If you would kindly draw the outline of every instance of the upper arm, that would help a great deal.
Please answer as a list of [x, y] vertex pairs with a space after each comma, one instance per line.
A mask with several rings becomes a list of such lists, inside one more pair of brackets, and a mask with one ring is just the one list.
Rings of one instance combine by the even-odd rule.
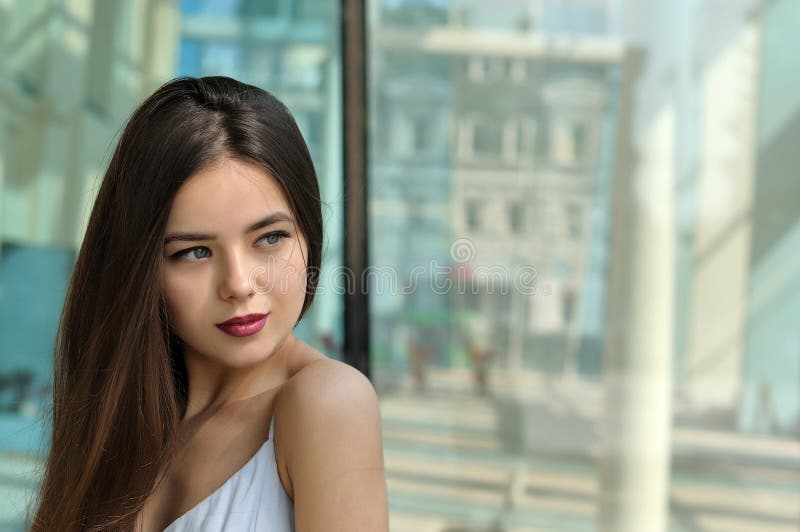
[[343, 363], [331, 360], [312, 364], [302, 370], [281, 393], [281, 413], [285, 446], [282, 453], [293, 491], [295, 526], [296, 532], [373, 532], [388, 531], [388, 504], [382, 444], [380, 416], [377, 397], [371, 383], [357, 370]]

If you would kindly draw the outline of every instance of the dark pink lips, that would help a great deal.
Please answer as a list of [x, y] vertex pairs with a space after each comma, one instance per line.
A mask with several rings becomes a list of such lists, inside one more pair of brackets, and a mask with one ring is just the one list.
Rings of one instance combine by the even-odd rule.
[[228, 320], [217, 325], [230, 325], [250, 323], [261, 319], [267, 315], [255, 313], [253, 314], [247, 314], [249, 315], [235, 317]]
[[260, 331], [264, 326], [268, 315], [264, 314], [250, 314], [243, 316], [235, 317], [216, 325], [221, 330], [227, 334], [237, 337], [242, 337], [251, 335]]

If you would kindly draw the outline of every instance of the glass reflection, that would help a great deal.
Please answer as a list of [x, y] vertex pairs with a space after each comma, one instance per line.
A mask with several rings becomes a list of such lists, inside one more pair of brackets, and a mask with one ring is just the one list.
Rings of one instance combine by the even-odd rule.
[[385, 280], [371, 285], [372, 356], [383, 407], [393, 530], [795, 530], [799, 523], [800, 489], [800, 339], [790, 323], [800, 304], [798, 180], [791, 175], [798, 135], [800, 77], [787, 61], [800, 11], [791, 1], [728, 3], [724, 18], [710, 5], [691, 1], [642, 3], [599, 0], [478, 2], [470, 0], [377, 0], [370, 3], [370, 208], [371, 262]]

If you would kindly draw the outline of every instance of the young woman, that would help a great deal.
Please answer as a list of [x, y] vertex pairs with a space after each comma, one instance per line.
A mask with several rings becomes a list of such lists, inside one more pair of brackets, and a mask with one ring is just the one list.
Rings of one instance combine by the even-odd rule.
[[324, 531], [388, 531], [387, 499], [378, 404], [372, 385], [360, 372], [319, 352], [295, 337], [293, 329], [313, 300], [320, 265], [323, 235], [320, 197], [314, 168], [303, 138], [286, 107], [264, 90], [223, 77], [177, 79], [161, 87], [134, 112], [120, 139], [98, 193], [68, 291], [55, 350], [52, 440], [41, 487], [30, 523], [32, 531]]

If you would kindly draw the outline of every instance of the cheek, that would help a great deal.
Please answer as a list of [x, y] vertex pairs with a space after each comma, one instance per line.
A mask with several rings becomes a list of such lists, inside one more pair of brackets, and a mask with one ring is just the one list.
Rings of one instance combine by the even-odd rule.
[[192, 289], [191, 283], [179, 276], [165, 274], [162, 278], [162, 291], [165, 301], [168, 315], [174, 323], [176, 325], [182, 322], [191, 309], [198, 308], [198, 292], [196, 288]]
[[275, 288], [278, 288], [276, 296], [286, 301], [293, 301], [299, 298], [304, 298], [306, 284], [306, 274], [302, 263], [292, 265], [283, 271], [278, 276]]
[[272, 295], [273, 299], [283, 311], [288, 319], [294, 320], [299, 314], [305, 299], [305, 295], [307, 283], [307, 277], [305, 263], [301, 255], [289, 263], [286, 269], [278, 276], [280, 280], [276, 284], [277, 291]]
[[304, 298], [307, 284], [306, 259], [307, 255], [300, 251], [300, 247], [296, 244], [281, 257], [267, 262], [271, 266], [265, 269], [266, 273], [257, 278], [273, 297], [287, 300], [301, 299], [301, 305]]

